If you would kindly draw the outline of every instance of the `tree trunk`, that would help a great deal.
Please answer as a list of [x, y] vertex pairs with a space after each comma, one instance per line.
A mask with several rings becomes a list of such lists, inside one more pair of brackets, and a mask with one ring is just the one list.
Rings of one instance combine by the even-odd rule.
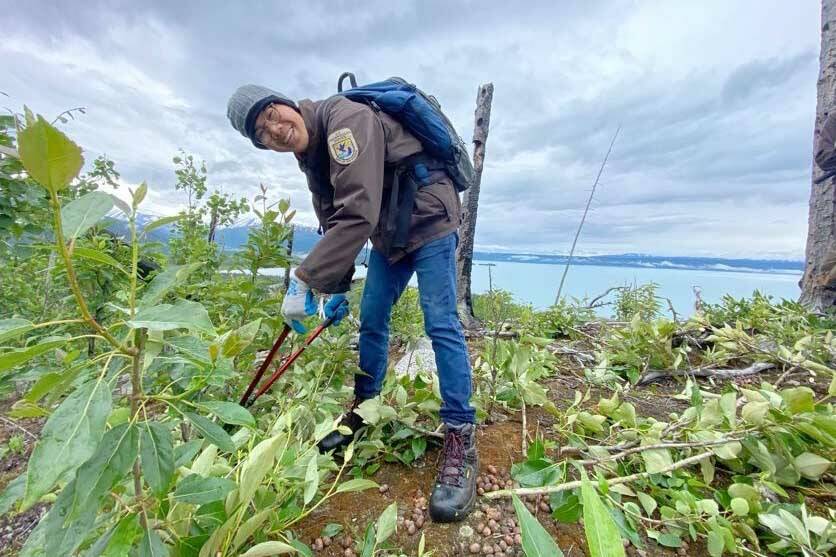
[[485, 147], [489, 130], [491, 106], [493, 94], [493, 83], [488, 83], [479, 87], [477, 95], [477, 106], [475, 112], [475, 125], [473, 139], [474, 146], [473, 159], [475, 174], [474, 184], [465, 192], [463, 202], [464, 212], [460, 235], [460, 241], [457, 254], [457, 303], [459, 316], [465, 328], [471, 328], [478, 324], [473, 313], [471, 287], [471, 276], [476, 222], [481, 179], [485, 155]]
[[288, 254], [288, 264], [285, 269], [284, 280], [284, 288], [286, 292], [289, 287], [290, 277], [290, 272], [292, 265], [292, 258], [293, 244], [295, 232], [295, 225], [291, 225], [290, 233], [288, 239], [288, 244], [287, 248]]
[[[810, 196], [805, 270], [802, 282], [801, 302], [815, 311], [822, 311], [836, 307], [836, 290], [828, 286], [825, 278], [828, 273], [828, 253], [836, 248], [836, 187], [833, 176], [818, 184], [814, 183], [824, 173], [813, 163], [813, 182]], [[822, 4], [820, 70], [817, 88], [818, 92], [815, 128], [817, 134], [823, 124], [827, 114], [834, 106], [834, 94], [836, 94], [836, 0], [823, 0]]]

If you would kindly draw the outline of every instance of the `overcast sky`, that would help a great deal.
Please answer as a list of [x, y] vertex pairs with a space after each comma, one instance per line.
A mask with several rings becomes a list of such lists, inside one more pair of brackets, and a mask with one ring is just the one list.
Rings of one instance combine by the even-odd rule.
[[47, 116], [80, 105], [89, 111], [63, 128], [84, 148], [88, 163], [103, 152], [115, 161], [126, 186], [147, 180], [151, 189], [144, 209], [151, 214], [173, 214], [185, 200], [175, 189], [172, 159], [180, 147], [207, 161], [211, 186], [252, 198], [263, 181], [274, 197], [289, 196], [305, 224], [315, 223], [305, 183], [292, 155], [258, 151], [227, 124], [226, 99], [242, 83], [260, 83], [297, 98], [324, 98], [335, 92], [337, 75], [350, 70], [367, 83], [398, 74], [436, 95], [468, 144], [471, 138], [477, 85], [493, 81], [495, 90], [477, 228], [477, 249], [566, 253], [600, 162], [619, 123], [623, 126], [579, 243], [579, 252], [804, 258], [820, 33], [820, 2], [813, 0], [697, 1], [457, 2], [449, 0], [413, 2], [53, 2], [0, 0], [4, 22], [0, 50], [0, 105], [20, 111], [24, 103]]

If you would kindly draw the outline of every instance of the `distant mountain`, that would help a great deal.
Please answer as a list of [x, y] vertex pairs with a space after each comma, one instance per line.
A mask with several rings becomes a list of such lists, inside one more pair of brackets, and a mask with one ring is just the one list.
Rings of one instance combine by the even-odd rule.
[[[803, 262], [790, 260], [735, 259], [704, 257], [666, 256], [628, 253], [624, 254], [586, 256], [575, 256], [572, 261], [572, 265], [586, 265], [693, 270], [747, 272], [792, 273], [794, 274], [803, 272]], [[524, 253], [503, 253], [483, 251], [475, 251], [474, 260], [493, 262], [506, 262], [566, 265], [567, 255]], [[218, 242], [228, 251], [238, 250], [245, 244], [251, 227], [258, 225], [255, 220], [237, 226], [220, 229], [217, 233]], [[293, 253], [297, 255], [308, 253], [319, 240], [320, 236], [315, 228], [296, 225]], [[150, 240], [165, 243], [173, 232], [173, 226], [169, 225], [154, 229], [149, 235]], [[125, 221], [115, 220], [110, 229], [120, 234], [126, 234], [127, 229]], [[158, 218], [145, 215], [138, 215], [138, 223], [141, 228]]]

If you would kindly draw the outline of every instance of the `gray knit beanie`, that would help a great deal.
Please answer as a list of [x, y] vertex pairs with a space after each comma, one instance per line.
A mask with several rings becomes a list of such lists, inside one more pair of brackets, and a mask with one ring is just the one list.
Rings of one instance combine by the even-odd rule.
[[254, 132], [255, 122], [260, 112], [270, 104], [275, 103], [283, 104], [298, 110], [297, 104], [284, 94], [262, 86], [248, 84], [238, 88], [228, 101], [227, 115], [233, 127], [244, 136], [249, 138], [255, 147], [262, 149], [267, 149], [257, 139]]

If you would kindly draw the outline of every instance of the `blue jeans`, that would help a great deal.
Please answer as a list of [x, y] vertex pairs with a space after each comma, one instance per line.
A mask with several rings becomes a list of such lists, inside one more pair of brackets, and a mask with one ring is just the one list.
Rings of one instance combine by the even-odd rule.
[[433, 346], [443, 402], [440, 413], [444, 422], [451, 425], [474, 422], [475, 411], [469, 402], [471, 394], [471, 368], [467, 348], [456, 308], [456, 262], [455, 255], [458, 239], [456, 232], [429, 243], [409, 254], [394, 264], [389, 264], [385, 256], [372, 249], [360, 311], [361, 322], [359, 344], [360, 367], [366, 375], [355, 375], [355, 396], [362, 399], [374, 397], [379, 394], [387, 370], [389, 327], [392, 308], [406, 287], [413, 274], [417, 273], [420, 302], [424, 316], [425, 331]]

